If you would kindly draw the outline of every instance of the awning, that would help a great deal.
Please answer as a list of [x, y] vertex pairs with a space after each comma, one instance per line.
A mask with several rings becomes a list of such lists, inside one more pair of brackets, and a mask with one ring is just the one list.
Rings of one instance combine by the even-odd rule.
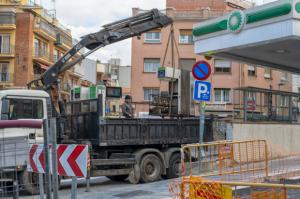
[[300, 74], [300, 0], [282, 0], [242, 11], [236, 11], [218, 18], [200, 23], [194, 26], [193, 32], [195, 43], [195, 53], [198, 54], [230, 59], [284, 70]]
[[45, 70], [48, 70], [49, 68], [50, 67], [39, 62], [35, 61], [34, 63], [40, 67], [41, 68]]

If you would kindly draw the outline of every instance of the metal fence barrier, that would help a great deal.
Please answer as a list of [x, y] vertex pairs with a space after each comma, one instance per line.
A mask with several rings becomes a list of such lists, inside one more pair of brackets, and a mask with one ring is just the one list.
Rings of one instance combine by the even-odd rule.
[[299, 198], [300, 192], [300, 156], [296, 153], [287, 157], [283, 151], [281, 156], [277, 155], [273, 157], [271, 152], [275, 150], [276, 146], [268, 147], [266, 140], [248, 140], [244, 141], [222, 141], [199, 144], [191, 144], [182, 146], [181, 153], [181, 160], [182, 178], [172, 181], [169, 185], [169, 190], [173, 199], [178, 198], [183, 199], [187, 198], [192, 199], [243, 199], [271, 199]]
[[182, 148], [182, 157], [184, 157], [184, 161], [182, 161], [182, 175], [185, 176], [197, 175], [206, 176], [213, 176], [216, 178], [224, 180], [243, 180], [259, 176], [263, 177], [268, 176], [268, 166], [267, 145], [265, 140], [249, 140], [245, 141], [222, 141], [199, 144], [194, 144], [184, 145]]
[[[19, 198], [20, 195], [34, 195], [39, 193], [39, 175], [32, 173], [27, 172], [27, 165], [29, 150], [29, 143], [36, 137], [32, 137], [40, 133], [42, 125], [42, 121], [0, 121], [0, 198]], [[20, 128], [23, 128], [27, 135], [24, 135], [20, 130]], [[15, 128], [19, 128], [19, 130]]]

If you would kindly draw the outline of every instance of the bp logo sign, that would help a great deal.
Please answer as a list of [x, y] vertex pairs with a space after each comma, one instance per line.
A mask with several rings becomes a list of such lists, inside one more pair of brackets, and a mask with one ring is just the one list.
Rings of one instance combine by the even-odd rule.
[[246, 17], [245, 13], [239, 10], [235, 11], [233, 11], [229, 16], [228, 20], [228, 24], [227, 25], [230, 31], [233, 32], [237, 33], [241, 31], [246, 21]]

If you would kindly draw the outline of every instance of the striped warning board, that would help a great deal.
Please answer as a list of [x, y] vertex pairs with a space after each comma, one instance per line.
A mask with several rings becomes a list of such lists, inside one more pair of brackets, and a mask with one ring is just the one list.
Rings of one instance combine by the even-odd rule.
[[[57, 146], [57, 168], [58, 174], [62, 176], [77, 177], [87, 177], [88, 158], [89, 154], [88, 153], [88, 145], [77, 145], [73, 144], [69, 145], [65, 144], [61, 144]], [[45, 173], [45, 159], [44, 144], [34, 144], [30, 146], [29, 157], [28, 171], [38, 173]], [[50, 154], [50, 161], [52, 160], [51, 153]]]

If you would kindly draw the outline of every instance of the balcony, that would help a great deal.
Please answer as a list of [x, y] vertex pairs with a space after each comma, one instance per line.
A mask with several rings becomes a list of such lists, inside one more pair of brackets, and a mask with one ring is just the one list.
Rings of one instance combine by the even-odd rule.
[[33, 59], [35, 59], [35, 60], [44, 64], [49, 65], [53, 62], [53, 60], [49, 54], [49, 52], [45, 52], [41, 50], [37, 49], [39, 50], [34, 50]]
[[0, 73], [0, 83], [13, 83], [14, 75], [13, 73]]
[[5, 58], [13, 58], [15, 55], [15, 46], [13, 45], [10, 45], [6, 46], [0, 47], [0, 57]]
[[54, 27], [41, 19], [42, 18], [36, 18], [35, 21], [34, 29], [36, 33], [41, 35], [42, 36], [49, 38], [49, 37], [53, 39], [57, 38], [56, 37], [56, 32], [54, 28]]
[[65, 46], [66, 48], [67, 49], [72, 47], [72, 37], [69, 36], [65, 33], [61, 31], [57, 31], [59, 32], [56, 35], [56, 42], [55, 44], [59, 46]]
[[16, 28], [15, 11], [6, 11], [4, 12], [0, 12], [0, 28], [10, 29], [14, 29]]
[[18, 0], [0, 0], [0, 5], [16, 5], [20, 2]]

